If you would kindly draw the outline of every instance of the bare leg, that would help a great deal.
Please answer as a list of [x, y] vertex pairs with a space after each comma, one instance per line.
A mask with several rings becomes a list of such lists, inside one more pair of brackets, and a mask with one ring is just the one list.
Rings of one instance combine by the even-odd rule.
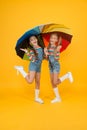
[[59, 77], [59, 73], [54, 73], [54, 78], [53, 82], [55, 86], [61, 83], [61, 80], [57, 77]]
[[38, 72], [36, 72], [35, 79], [35, 101], [40, 103], [44, 103], [44, 102], [40, 97], [39, 99], [40, 87], [40, 73]]
[[58, 73], [54, 73], [54, 85], [57, 85], [64, 81], [64, 80], [69, 79], [69, 80], [72, 84], [73, 80], [72, 74], [73, 73], [69, 72], [67, 73], [61, 77], [59, 78], [58, 79], [59, 75]]
[[50, 77], [52, 86], [54, 88], [58, 87], [56, 86], [61, 83], [61, 81], [58, 77], [59, 74], [57, 73], [50, 73]]
[[54, 88], [57, 86], [54, 86], [54, 81], [53, 83], [54, 78], [54, 74], [52, 73], [50, 73], [50, 77], [52, 86]]
[[51, 81], [54, 93], [55, 93], [56, 98], [54, 98], [51, 102], [51, 103], [60, 102], [61, 101], [58, 90], [57, 85], [64, 81], [64, 80], [68, 78], [70, 81], [71, 82], [73, 82], [73, 78], [71, 72], [66, 73], [64, 76], [63, 76], [59, 78], [58, 79], [59, 74], [57, 73], [52, 74], [50, 75], [51, 79]]
[[15, 66], [14, 68], [21, 73], [24, 78], [25, 78], [28, 83], [32, 83], [35, 77], [36, 72], [35, 71], [31, 71], [27, 74], [24, 69], [23, 66]]
[[35, 86], [36, 84], [35, 88], [37, 89], [40, 89], [40, 73], [38, 71], [35, 76]]
[[[53, 89], [54, 93], [56, 97], [51, 101], [51, 103], [60, 102], [61, 101], [60, 96], [58, 91], [57, 84], [55, 83], [58, 78], [58, 74], [55, 75], [55, 73], [51, 73], [50, 76]], [[56, 78], [56, 76], [57, 76], [57, 77]]]
[[26, 80], [29, 84], [33, 82], [35, 77], [36, 73], [35, 71], [30, 71], [25, 78]]

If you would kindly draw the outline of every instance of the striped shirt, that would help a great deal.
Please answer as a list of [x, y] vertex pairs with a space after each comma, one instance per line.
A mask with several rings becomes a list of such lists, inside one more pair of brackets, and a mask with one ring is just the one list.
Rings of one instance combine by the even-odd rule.
[[55, 46], [50, 46], [48, 49], [49, 56], [50, 55], [54, 55], [55, 59], [58, 60], [59, 60], [60, 54], [60, 52], [56, 50], [58, 48]]

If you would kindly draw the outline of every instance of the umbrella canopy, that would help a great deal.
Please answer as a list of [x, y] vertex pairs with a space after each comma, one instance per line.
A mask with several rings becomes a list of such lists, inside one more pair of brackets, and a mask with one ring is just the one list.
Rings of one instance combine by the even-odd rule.
[[27, 48], [28, 46], [29, 50], [31, 49], [31, 45], [28, 45], [29, 37], [34, 36], [32, 35], [36, 35], [38, 38], [39, 44], [43, 49], [44, 47], [49, 45], [49, 42], [50, 34], [54, 32], [58, 33], [58, 35], [62, 37], [62, 45], [61, 52], [65, 50], [71, 42], [72, 36], [71, 30], [65, 26], [60, 24], [44, 24], [46, 25], [41, 25], [34, 28], [24, 33], [18, 40], [16, 44], [16, 47], [15, 47], [17, 55], [21, 57], [22, 59], [29, 60], [28, 56], [22, 51], [21, 52], [20, 48]]

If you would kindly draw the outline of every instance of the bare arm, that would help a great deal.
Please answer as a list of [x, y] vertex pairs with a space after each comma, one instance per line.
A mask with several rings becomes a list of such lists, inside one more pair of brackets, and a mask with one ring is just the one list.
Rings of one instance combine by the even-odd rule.
[[56, 51], [59, 52], [62, 47], [62, 37], [59, 37], [59, 39], [57, 49]]
[[62, 45], [59, 45], [57, 48], [57, 52], [59, 52], [62, 47]]
[[62, 45], [62, 37], [61, 36], [59, 37], [58, 46], [61, 45]]
[[34, 62], [35, 61], [35, 57], [33, 51], [31, 49], [29, 53], [27, 49], [20, 48], [20, 50], [24, 51], [31, 61]]
[[44, 52], [47, 58], [48, 54], [49, 55], [47, 47], [44, 48]]
[[26, 49], [20, 48], [20, 50], [25, 51], [23, 52], [28, 53], [28, 50]]

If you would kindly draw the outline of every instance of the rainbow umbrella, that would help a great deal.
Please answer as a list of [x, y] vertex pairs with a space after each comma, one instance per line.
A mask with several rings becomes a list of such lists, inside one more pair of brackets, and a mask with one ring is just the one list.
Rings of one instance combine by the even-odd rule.
[[49, 42], [50, 34], [54, 32], [58, 33], [58, 35], [62, 37], [62, 45], [61, 52], [65, 50], [71, 42], [72, 36], [71, 30], [65, 26], [61, 24], [57, 24], [51, 23], [53, 24], [48, 24], [42, 25], [35, 27], [32, 29], [24, 33], [18, 40], [16, 44], [15, 50], [16, 50], [17, 55], [21, 57], [21, 58], [25, 60], [29, 60], [28, 56], [22, 51], [21, 52], [20, 48], [27, 48], [27, 46], [29, 50], [32, 48], [31, 45], [27, 45], [29, 44], [28, 41], [29, 37], [35, 35], [37, 36], [39, 41], [39, 44], [43, 49], [44, 47], [49, 45]]

